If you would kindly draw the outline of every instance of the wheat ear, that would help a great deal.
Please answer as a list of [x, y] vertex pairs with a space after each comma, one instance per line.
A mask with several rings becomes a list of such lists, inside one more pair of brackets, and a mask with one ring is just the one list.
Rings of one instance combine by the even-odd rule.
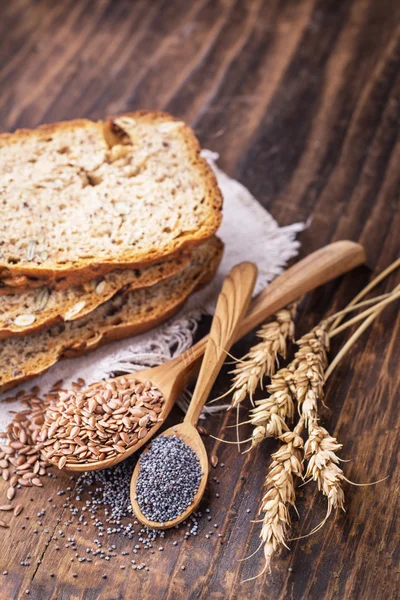
[[311, 420], [308, 426], [308, 438], [305, 445], [305, 457], [308, 461], [305, 477], [310, 478], [317, 482], [318, 490], [322, 492], [328, 499], [328, 507], [325, 519], [314, 531], [318, 529], [330, 515], [333, 509], [340, 509], [344, 510], [344, 493], [342, 487], [344, 476], [343, 472], [339, 465], [339, 459], [335, 453], [342, 448], [341, 444], [337, 442], [336, 438], [332, 437], [327, 430], [318, 424], [316, 420]]
[[285, 368], [281, 368], [271, 379], [271, 383], [267, 386], [268, 397], [256, 402], [256, 406], [250, 411], [250, 421], [254, 428], [252, 435], [252, 446], [256, 446], [264, 439], [268, 437], [279, 437], [283, 432], [289, 430], [286, 421], [293, 418], [295, 399], [299, 404], [306, 402], [306, 406], [315, 397], [323, 398], [324, 373], [327, 363], [327, 350], [329, 346], [329, 338], [327, 334], [327, 324], [323, 322], [303, 337], [297, 343], [299, 349], [295, 354], [293, 361]]
[[[378, 299], [382, 301], [371, 310], [365, 311], [363, 322], [338, 354], [337, 358], [328, 369], [327, 353], [329, 349], [329, 324], [333, 318], [321, 323], [298, 341], [298, 350], [292, 363], [285, 369], [278, 371], [271, 382], [276, 378], [277, 386], [266, 400], [260, 401], [252, 413], [254, 427], [252, 445], [260, 442], [266, 435], [268, 424], [272, 423], [271, 416], [279, 411], [277, 399], [273, 397], [275, 393], [280, 393], [290, 399], [293, 408], [293, 400], [297, 400], [300, 417], [298, 424], [293, 432], [287, 431], [279, 437], [286, 443], [275, 455], [266, 479], [267, 491], [262, 499], [263, 524], [260, 536], [264, 549], [266, 563], [263, 573], [270, 568], [271, 560], [275, 552], [287, 543], [287, 533], [290, 523], [289, 507], [295, 505], [295, 492], [293, 475], [302, 476], [303, 470], [299, 448], [303, 448], [302, 431], [307, 425], [308, 438], [304, 447], [304, 457], [308, 462], [305, 477], [316, 481], [319, 490], [327, 497], [328, 505], [326, 516], [308, 535], [316, 532], [323, 526], [333, 510], [344, 509], [344, 494], [342, 486], [343, 479], [348, 481], [339, 465], [340, 460], [336, 454], [343, 446], [318, 423], [319, 415], [319, 402], [323, 402], [325, 382], [332, 371], [351, 346], [380, 313], [389, 302], [397, 299], [399, 285], [392, 293]], [[333, 317], [336, 321], [331, 326], [331, 333], [339, 325], [340, 318], [349, 311], [346, 309]], [[347, 308], [356, 308], [356, 302], [365, 296], [365, 292], [361, 292]], [[296, 450], [290, 447], [291, 436], [296, 435], [299, 439]], [[385, 271], [386, 275], [400, 265], [400, 259]], [[367, 292], [384, 278], [381, 276], [366, 288]], [[371, 301], [359, 303], [360, 307]]]
[[233, 393], [231, 405], [235, 407], [242, 403], [248, 395], [253, 402], [253, 397], [258, 385], [262, 385], [264, 376], [270, 377], [275, 373], [279, 356], [286, 358], [287, 350], [287, 341], [294, 339], [294, 319], [298, 303], [294, 303], [279, 311], [275, 314], [271, 321], [262, 326], [257, 332], [256, 336], [262, 340], [249, 351], [237, 364], [232, 372], [233, 376], [231, 387], [225, 395]]
[[294, 477], [302, 477], [303, 469], [303, 442], [301, 435], [304, 423], [301, 418], [294, 430], [286, 432], [279, 437], [283, 444], [272, 456], [273, 460], [266, 476], [265, 485], [266, 490], [262, 500], [262, 504], [260, 512], [264, 513], [262, 521], [263, 522], [260, 537], [261, 541], [264, 546], [264, 554], [266, 563], [263, 572], [268, 569], [270, 571], [270, 566], [273, 555], [280, 549], [287, 546], [287, 535], [291, 521], [289, 511], [290, 507], [295, 505], [296, 496], [295, 491]]
[[280, 437], [288, 428], [286, 421], [293, 418], [294, 414], [294, 407], [291, 390], [291, 385], [293, 381], [293, 364], [286, 368], [282, 368], [271, 378], [271, 382], [266, 388], [269, 395], [264, 399], [255, 402], [255, 406], [250, 412], [250, 421], [254, 428], [252, 435], [252, 446], [256, 446], [264, 439], [268, 437]]
[[298, 341], [299, 350], [296, 354], [298, 365], [295, 376], [294, 390], [301, 417], [306, 425], [308, 432], [308, 438], [305, 445], [305, 457], [308, 462], [305, 478], [310, 478], [317, 482], [318, 489], [328, 498], [327, 514], [324, 520], [314, 531], [321, 527], [334, 509], [340, 508], [344, 510], [344, 493], [342, 487], [344, 476], [342, 469], [338, 466], [339, 460], [336, 453], [342, 446], [329, 432], [318, 424], [319, 414], [319, 402], [323, 401], [324, 395], [325, 375], [328, 363], [327, 354], [329, 347], [329, 336], [327, 332], [328, 326], [327, 322], [323, 322]]

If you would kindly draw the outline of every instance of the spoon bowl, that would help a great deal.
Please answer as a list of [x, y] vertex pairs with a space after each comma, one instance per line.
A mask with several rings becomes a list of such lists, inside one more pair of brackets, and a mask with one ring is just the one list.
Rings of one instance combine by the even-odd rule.
[[[154, 435], [165, 422], [173, 406], [186, 384], [186, 378], [183, 382], [184, 375], [179, 358], [179, 357], [162, 365], [141, 371], [134, 374], [124, 375], [125, 379], [134, 379], [142, 383], [149, 381], [161, 392], [165, 400], [157, 422], [150, 428], [145, 436], [127, 448], [123, 454], [117, 454], [111, 458], [100, 461], [81, 463], [66, 463], [64, 468], [73, 472], [83, 472], [110, 468], [126, 459], [146, 444]], [[200, 359], [202, 353], [198, 355]], [[197, 351], [201, 352], [200, 347]]]
[[[207, 483], [209, 472], [209, 465], [207, 452], [202, 439], [196, 428], [189, 423], [183, 422], [168, 429], [161, 434], [163, 436], [176, 436], [182, 439], [184, 443], [192, 448], [199, 460], [202, 472], [201, 480], [197, 491], [191, 503], [179, 516], [172, 520], [163, 522], [164, 523], [149, 520], [142, 512], [136, 498], [136, 485], [140, 470], [138, 461], [131, 480], [130, 490], [131, 502], [134, 514], [142, 524], [152, 528], [161, 529], [167, 529], [179, 524], [188, 518], [192, 512], [196, 510], [203, 498]], [[151, 449], [151, 444], [142, 452], [146, 453]]]
[[[268, 317], [303, 295], [364, 263], [366, 259], [365, 252], [361, 245], [350, 241], [338, 241], [323, 247], [297, 262], [280, 275], [254, 298], [247, 315], [242, 321], [236, 336], [237, 340], [265, 321]], [[126, 459], [146, 444], [164, 423], [182, 390], [198, 372], [200, 360], [206, 348], [207, 337], [205, 337], [179, 356], [161, 365], [129, 375], [123, 375], [128, 379], [133, 378], [143, 382], [150, 380], [160, 391], [165, 400], [159, 419], [143, 438], [117, 456], [102, 461], [82, 463], [66, 463], [64, 468], [74, 472], [98, 470], [111, 467]]]

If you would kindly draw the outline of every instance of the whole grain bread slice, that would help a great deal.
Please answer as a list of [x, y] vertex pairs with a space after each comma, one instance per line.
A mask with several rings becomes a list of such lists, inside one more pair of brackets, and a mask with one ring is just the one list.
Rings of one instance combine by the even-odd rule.
[[166, 261], [138, 269], [129, 269], [112, 271], [98, 278], [70, 288], [66, 290], [60, 290], [44, 287], [24, 291], [18, 294], [0, 296], [0, 339], [16, 336], [30, 335], [62, 321], [72, 321], [83, 317], [111, 298], [117, 293], [127, 289], [131, 291], [153, 285], [178, 273], [190, 263], [191, 254], [183, 252], [178, 257]]
[[10, 338], [2, 341], [0, 363], [0, 391], [4, 391], [38, 375], [48, 369], [63, 357], [77, 356], [89, 352], [110, 341], [121, 339], [147, 331], [174, 315], [182, 306], [192, 292], [204, 285], [214, 276], [222, 255], [223, 244], [216, 238], [212, 238], [193, 251], [191, 263], [176, 275], [151, 287], [136, 290], [126, 294], [118, 294], [97, 308], [90, 314], [78, 320], [55, 325], [51, 328], [29, 336]]
[[70, 285], [86, 278], [94, 278], [117, 268], [139, 267], [162, 261], [189, 247], [194, 247], [212, 236], [220, 225], [222, 200], [214, 174], [200, 154], [200, 146], [190, 127], [167, 114], [159, 112], [138, 111], [97, 123], [86, 120], [71, 121], [0, 135], [0, 278], [5, 286], [28, 288], [35, 279], [43, 280], [47, 285], [64, 278]]

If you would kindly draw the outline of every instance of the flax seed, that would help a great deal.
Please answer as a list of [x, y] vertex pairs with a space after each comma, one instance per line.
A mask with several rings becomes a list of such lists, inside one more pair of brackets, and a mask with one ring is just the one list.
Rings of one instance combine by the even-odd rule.
[[218, 457], [214, 454], [213, 454], [210, 459], [210, 462], [211, 464], [214, 468], [217, 467], [218, 463]]
[[58, 462], [58, 468], [61, 469], [64, 467], [67, 461], [67, 459], [65, 455], [63, 457], [62, 455]]
[[62, 468], [70, 461], [81, 462], [94, 462], [122, 454], [146, 436], [148, 432], [158, 420], [157, 415], [161, 412], [164, 399], [161, 393], [148, 382], [144, 385], [132, 379], [120, 378], [92, 386], [86, 390], [66, 392], [69, 400], [66, 404], [64, 395], [53, 400], [45, 415], [39, 438], [43, 446], [42, 450], [48, 459]]

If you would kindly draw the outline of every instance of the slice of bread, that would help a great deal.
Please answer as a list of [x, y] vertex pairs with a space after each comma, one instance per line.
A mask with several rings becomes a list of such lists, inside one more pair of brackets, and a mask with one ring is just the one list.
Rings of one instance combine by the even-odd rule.
[[49, 329], [29, 336], [9, 338], [3, 341], [0, 363], [0, 391], [4, 391], [47, 370], [63, 357], [77, 356], [91, 351], [107, 342], [124, 338], [149, 330], [175, 314], [182, 306], [193, 291], [204, 285], [214, 276], [222, 255], [223, 244], [216, 238], [212, 238], [194, 250], [190, 264], [175, 276], [150, 287], [133, 291], [127, 294], [118, 294], [97, 308], [90, 314], [78, 320], [56, 325]]
[[177, 258], [138, 269], [129, 269], [112, 271], [103, 276], [66, 290], [57, 290], [45, 287], [25, 291], [19, 294], [5, 295], [0, 296], [0, 339], [31, 334], [51, 326], [58, 322], [75, 320], [83, 317], [124, 289], [131, 291], [153, 285], [178, 273], [190, 263], [191, 254], [182, 252]]
[[140, 267], [169, 258], [186, 248], [196, 246], [213, 235], [220, 224], [222, 200], [215, 176], [205, 160], [200, 155], [200, 146], [192, 130], [185, 124], [164, 113], [141, 111], [109, 119], [106, 123], [80, 120], [43, 126], [35, 130], [23, 130], [0, 136], [0, 277], [7, 286], [28, 287], [33, 277], [49, 284], [63, 278], [68, 279], [68, 285], [82, 281], [82, 277], [93, 279], [116, 268]]

